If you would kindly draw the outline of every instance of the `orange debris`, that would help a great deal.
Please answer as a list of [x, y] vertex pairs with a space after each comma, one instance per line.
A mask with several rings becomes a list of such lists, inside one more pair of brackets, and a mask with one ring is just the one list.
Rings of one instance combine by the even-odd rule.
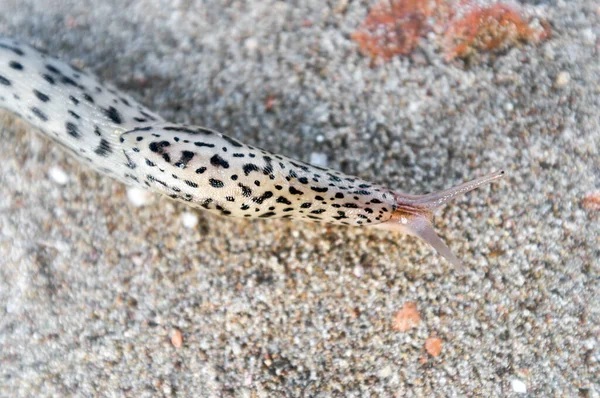
[[504, 50], [521, 42], [537, 42], [548, 37], [550, 33], [547, 28], [541, 31], [532, 29], [529, 25], [513, 7], [499, 3], [489, 7], [474, 7], [462, 17], [451, 20], [444, 36], [445, 57], [447, 61], [457, 58], [466, 58], [477, 52], [484, 51]]
[[183, 338], [181, 331], [177, 330], [179, 329], [174, 329], [171, 336], [171, 341], [172, 345], [176, 348], [180, 348], [182, 346]]
[[412, 302], [407, 302], [400, 311], [396, 313], [392, 324], [392, 328], [397, 331], [405, 332], [419, 325], [421, 317], [417, 309], [416, 303]]
[[439, 356], [441, 354], [442, 346], [442, 341], [440, 338], [434, 337], [428, 337], [430, 338], [426, 339], [425, 346], [426, 351], [432, 356], [435, 357]]
[[383, 0], [372, 8], [368, 15], [361, 25], [352, 35], [352, 39], [356, 41], [363, 52], [375, 60], [380, 59], [386, 61], [399, 54], [404, 55], [410, 54], [416, 47], [419, 39], [430, 29], [427, 23], [427, 19], [432, 13], [432, 2], [428, 0]]
[[550, 36], [550, 30], [547, 24], [542, 21], [543, 29], [533, 29], [514, 7], [499, 3], [486, 7], [479, 6], [472, 0], [381, 0], [371, 10], [365, 19], [352, 35], [352, 39], [357, 42], [362, 52], [369, 56], [375, 61], [379, 60], [386, 61], [397, 55], [408, 55], [417, 47], [418, 41], [434, 28], [439, 32], [444, 32], [441, 45], [447, 61], [457, 58], [467, 58], [477, 52], [503, 50], [522, 42], [538, 42]]
[[600, 210], [600, 191], [598, 192], [591, 193], [586, 195], [581, 202], [582, 207], [589, 210]]

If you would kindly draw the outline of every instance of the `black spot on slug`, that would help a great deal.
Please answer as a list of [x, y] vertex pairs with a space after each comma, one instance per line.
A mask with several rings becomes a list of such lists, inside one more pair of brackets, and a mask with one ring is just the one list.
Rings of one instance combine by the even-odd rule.
[[9, 64], [9, 65], [12, 69], [19, 70], [23, 70], [23, 65], [18, 62], [14, 61], [10, 61]]
[[10, 86], [11, 84], [10, 80], [9, 80], [3, 76], [1, 74], [0, 76], [0, 84], [2, 84], [6, 86]]
[[33, 114], [43, 121], [48, 121], [48, 118], [46, 114], [39, 109], [35, 107], [32, 107], [31, 110]]
[[105, 139], [101, 139], [101, 140], [98, 146], [94, 151], [97, 155], [105, 157], [112, 153], [112, 149], [109, 142]]
[[46, 69], [53, 73], [60, 75], [62, 74], [57, 68], [52, 65], [48, 64], [46, 65]]
[[209, 181], [210, 185], [215, 188], [222, 188], [224, 185], [223, 181], [212, 178], [210, 178]]
[[222, 138], [231, 144], [232, 146], [237, 147], [242, 147], [243, 145], [237, 141], [225, 135], [222, 135]]
[[182, 169], [185, 169], [190, 160], [195, 156], [194, 152], [188, 151], [182, 151], [181, 156], [181, 158], [173, 165]]
[[194, 142], [194, 146], [195, 145], [199, 147], [207, 147], [212, 148], [216, 146], [213, 144], [201, 142]]
[[259, 168], [254, 164], [247, 164], [243, 166], [243, 170], [246, 176], [248, 176], [251, 172], [255, 171], [259, 171]]
[[55, 83], [55, 79], [51, 76], [47, 74], [42, 74], [42, 76], [44, 79], [45, 80], [52, 85], [56, 84]]
[[91, 103], [94, 103], [94, 99], [89, 94], [85, 93], [84, 92], [83, 96], [85, 100]]
[[266, 218], [271, 217], [277, 214], [273, 212], [268, 212], [266, 213], [265, 213], [261, 215], [259, 215], [259, 218]]
[[222, 167], [226, 169], [229, 168], [229, 163], [218, 155], [219, 154], [215, 154], [210, 160], [211, 165], [212, 165], [218, 168], [218, 167]]
[[48, 102], [50, 98], [49, 97], [49, 96], [37, 90], [33, 90], [34, 93], [39, 100], [43, 102]]
[[303, 192], [297, 189], [292, 186], [290, 186], [289, 189], [290, 194], [295, 195], [303, 195]]
[[245, 197], [251, 197], [252, 193], [252, 190], [248, 187], [244, 185], [241, 183], [239, 183], [238, 185], [241, 189], [242, 187], [242, 195]]
[[286, 198], [282, 196], [281, 196], [275, 201], [278, 203], [283, 203], [289, 205], [290, 205], [293, 203]]
[[102, 109], [104, 113], [112, 122], [116, 124], [120, 124], [122, 123], [122, 119], [119, 113], [116, 108], [115, 108], [111, 106], [106, 109]]

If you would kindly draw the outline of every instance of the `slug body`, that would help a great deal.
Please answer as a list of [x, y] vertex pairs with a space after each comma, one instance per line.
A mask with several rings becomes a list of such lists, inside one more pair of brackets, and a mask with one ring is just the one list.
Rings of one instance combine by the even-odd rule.
[[27, 120], [86, 163], [97, 170], [130, 185], [138, 185], [202, 209], [221, 215], [248, 218], [289, 218], [323, 223], [373, 227], [399, 231], [417, 236], [429, 243], [442, 255], [457, 266], [461, 263], [434, 232], [431, 223], [433, 211], [454, 198], [502, 176], [503, 172], [496, 172], [450, 189], [426, 195], [406, 195], [376, 184], [329, 169], [318, 167], [245, 144], [217, 132], [201, 127], [169, 123], [131, 98], [92, 76], [26, 45], [0, 37], [0, 106]]

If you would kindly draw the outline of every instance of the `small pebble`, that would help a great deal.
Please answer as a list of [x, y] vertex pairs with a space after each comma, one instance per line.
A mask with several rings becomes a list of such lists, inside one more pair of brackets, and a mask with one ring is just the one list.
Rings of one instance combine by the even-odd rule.
[[49, 169], [49, 174], [51, 179], [60, 185], [64, 185], [68, 183], [69, 179], [68, 175], [59, 167], [55, 166]]
[[425, 348], [426, 350], [431, 356], [436, 357], [440, 355], [442, 350], [442, 340], [439, 338], [435, 337], [431, 337], [426, 340], [425, 344]]
[[420, 314], [418, 311], [416, 303], [412, 302], [407, 302], [400, 311], [397, 312], [393, 320], [392, 329], [397, 331], [404, 332], [416, 327], [420, 324]]
[[174, 329], [171, 336], [171, 341], [172, 345], [176, 348], [180, 348], [182, 345], [183, 339], [181, 331], [177, 330], [179, 329]]
[[184, 212], [181, 217], [184, 227], [192, 229], [196, 227], [198, 223], [199, 219], [197, 215], [195, 213], [191, 212]]
[[595, 33], [593, 32], [591, 28], [587, 28], [589, 29], [586, 29], [581, 32], [581, 36], [583, 40], [584, 44], [589, 45], [587, 46], [592, 46], [596, 44], [597, 37]]
[[131, 204], [132, 204], [136, 207], [140, 207], [145, 205], [148, 203], [150, 194], [146, 190], [136, 187], [127, 187], [127, 197]]
[[514, 377], [511, 381], [511, 387], [514, 392], [517, 393], [525, 394], [527, 392], [527, 388], [525, 383], [519, 379], [515, 378]]
[[559, 73], [558, 74], [555, 81], [555, 86], [559, 88], [563, 88], [567, 86], [569, 83], [571, 79], [571, 77], [569, 73], [565, 71], [563, 71]]
[[327, 155], [323, 153], [316, 152], [312, 152], [310, 156], [310, 161], [309, 163], [313, 165], [323, 167], [327, 167], [328, 161]]
[[390, 366], [388, 365], [387, 365], [379, 371], [379, 377], [383, 378], [387, 378], [391, 376], [392, 374], [392, 370]]

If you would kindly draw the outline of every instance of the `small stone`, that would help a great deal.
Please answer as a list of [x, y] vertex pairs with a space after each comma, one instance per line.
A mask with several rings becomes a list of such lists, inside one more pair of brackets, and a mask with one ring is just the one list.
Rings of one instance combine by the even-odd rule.
[[426, 338], [425, 347], [426, 351], [432, 356], [435, 357], [439, 356], [441, 354], [442, 346], [442, 340], [439, 338], [435, 337], [431, 337], [427, 339]]
[[589, 29], [586, 29], [581, 32], [581, 36], [585, 45], [592, 46], [596, 44], [596, 42], [597, 38], [595, 33], [593, 32], [591, 28], [587, 28]]
[[59, 167], [54, 166], [49, 169], [49, 174], [51, 179], [55, 182], [60, 185], [64, 185], [68, 183], [69, 179], [68, 175]]
[[195, 213], [191, 212], [184, 212], [181, 217], [182, 222], [183, 226], [190, 229], [194, 229], [197, 225], [199, 220], [198, 216]]
[[131, 204], [135, 206], [135, 207], [139, 207], [143, 206], [147, 204], [149, 199], [149, 192], [143, 189], [136, 187], [127, 187], [127, 197]]
[[171, 335], [171, 341], [172, 345], [176, 348], [180, 348], [182, 345], [183, 339], [181, 331], [177, 330], [179, 329], [174, 329]]
[[258, 41], [254, 38], [250, 37], [252, 38], [248, 38], [245, 42], [245, 46], [248, 50], [252, 51], [258, 48]]
[[419, 325], [420, 321], [420, 315], [417, 309], [416, 303], [412, 302], [407, 302], [399, 312], [395, 316], [393, 321], [392, 328], [397, 331], [405, 332]]
[[569, 73], [565, 71], [561, 71], [557, 76], [556, 75], [555, 86], [559, 88], [563, 88], [566, 87], [569, 83], [571, 79], [571, 77]]
[[310, 161], [309, 163], [313, 165], [323, 167], [327, 167], [328, 161], [327, 155], [323, 153], [316, 152], [312, 152], [310, 156]]
[[600, 210], [600, 191], [596, 192], [593, 192], [588, 194], [583, 198], [581, 202], [581, 206], [585, 209], [590, 210], [596, 210], [596, 211]]
[[360, 278], [363, 276], [364, 276], [364, 268], [360, 265], [356, 265], [353, 270], [353, 273], [355, 277]]
[[387, 365], [379, 371], [379, 377], [382, 378], [387, 378], [391, 376], [392, 374], [392, 370], [391, 366]]
[[338, 1], [333, 10], [334, 13], [341, 13], [345, 12], [346, 9], [348, 4], [348, 0], [338, 0]]
[[505, 111], [510, 112], [512, 112], [514, 109], [514, 105], [510, 102], [508, 102], [504, 104], [504, 107]]
[[525, 383], [519, 379], [515, 378], [514, 377], [511, 381], [511, 386], [512, 390], [516, 393], [525, 394], [527, 391], [527, 387]]
[[585, 344], [583, 344], [586, 350], [591, 351], [594, 349], [596, 343], [595, 342], [593, 339], [588, 339], [583, 342]]

